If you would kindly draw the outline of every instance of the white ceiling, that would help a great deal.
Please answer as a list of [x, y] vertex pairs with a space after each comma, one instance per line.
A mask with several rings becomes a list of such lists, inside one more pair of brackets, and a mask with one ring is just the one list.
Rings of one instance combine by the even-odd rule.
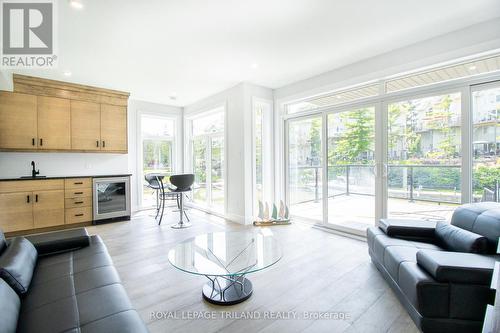
[[[426, 0], [412, 1], [390, 0], [369, 1], [365, 0], [152, 0], [145, 1], [129, 0], [81, 0], [84, 8], [76, 11], [66, 0], [59, 0], [59, 65], [58, 70], [16, 71], [22, 73], [127, 91], [131, 92], [133, 98], [154, 102], [183, 106], [245, 81], [272, 88], [276, 88], [392, 50], [500, 16], [500, 0]], [[175, 101], [168, 97], [174, 92], [178, 95]], [[63, 75], [63, 71], [72, 71], [70, 78]]]

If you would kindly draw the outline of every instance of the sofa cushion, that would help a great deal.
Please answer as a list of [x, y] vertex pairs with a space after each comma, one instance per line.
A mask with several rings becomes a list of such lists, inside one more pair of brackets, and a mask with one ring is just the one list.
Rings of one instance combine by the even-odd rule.
[[0, 277], [4, 279], [18, 294], [24, 294], [28, 291], [32, 278], [37, 259], [37, 252], [33, 245], [29, 241], [22, 237], [17, 237], [12, 240], [7, 248], [0, 258]]
[[451, 220], [451, 224], [474, 233], [487, 237], [488, 241], [488, 253], [495, 254], [498, 246], [498, 240], [500, 236], [500, 203], [490, 202], [484, 202], [480, 203], [465, 204], [455, 209]]
[[7, 243], [3, 232], [0, 228], [0, 256], [3, 253], [7, 246]]
[[496, 257], [469, 253], [462, 253], [441, 251], [419, 250], [417, 254], [417, 263], [424, 269], [434, 278], [438, 281], [445, 282], [471, 284], [489, 285], [491, 281], [493, 269], [496, 261], [495, 258]]
[[12, 333], [16, 332], [16, 328], [20, 309], [20, 300], [18, 296], [12, 288], [4, 281], [0, 278], [0, 332], [5, 333]]
[[436, 237], [443, 247], [450, 251], [474, 253], [487, 253], [488, 245], [488, 241], [486, 237], [474, 233], [443, 222], [438, 222], [436, 226]]
[[[384, 263], [384, 256], [386, 251], [389, 247], [398, 246], [409, 247], [413, 248], [420, 249], [443, 250], [439, 246], [423, 242], [406, 240], [397, 238], [390, 237], [384, 233], [381, 229], [375, 227], [371, 227], [367, 229], [367, 241], [373, 257], [377, 260], [382, 264]], [[416, 262], [416, 259], [413, 261]]]
[[34, 235], [24, 237], [29, 240], [36, 248], [39, 256], [51, 254], [59, 252], [68, 251], [86, 247], [89, 245], [89, 240], [90, 238], [86, 229], [84, 228], [79, 228], [75, 229], [71, 229], [53, 232]]
[[391, 246], [386, 248], [384, 256], [384, 266], [388, 272], [397, 283], [399, 280], [399, 268], [402, 262], [416, 262], [416, 253], [421, 250], [417, 249], [419, 248], [408, 246]]
[[396, 237], [406, 239], [410, 239], [431, 241], [434, 237], [434, 231], [436, 223], [434, 222], [422, 220], [400, 219], [379, 219], [379, 228], [386, 234], [391, 237]]

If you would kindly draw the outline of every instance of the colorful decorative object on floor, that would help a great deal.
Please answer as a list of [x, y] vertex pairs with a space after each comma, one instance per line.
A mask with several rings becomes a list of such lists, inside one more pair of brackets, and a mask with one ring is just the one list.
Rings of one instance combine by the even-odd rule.
[[259, 211], [258, 216], [259, 220], [252, 222], [256, 226], [263, 226], [282, 225], [286, 225], [291, 224], [289, 216], [289, 208], [280, 200], [280, 205], [279, 214], [277, 208], [275, 204], [273, 204], [272, 214], [270, 218], [269, 213], [269, 206], [266, 201], [264, 210], [264, 205], [260, 200], [259, 203]]

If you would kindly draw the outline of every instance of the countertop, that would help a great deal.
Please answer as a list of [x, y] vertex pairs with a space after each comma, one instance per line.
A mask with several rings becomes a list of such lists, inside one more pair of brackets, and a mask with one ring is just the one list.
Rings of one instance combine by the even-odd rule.
[[123, 177], [130, 176], [133, 174], [112, 174], [108, 175], [86, 175], [64, 176], [48, 176], [44, 177], [28, 178], [0, 178], [0, 181], [13, 181], [32, 180], [41, 180], [58, 179], [79, 178], [98, 178], [119, 177]]

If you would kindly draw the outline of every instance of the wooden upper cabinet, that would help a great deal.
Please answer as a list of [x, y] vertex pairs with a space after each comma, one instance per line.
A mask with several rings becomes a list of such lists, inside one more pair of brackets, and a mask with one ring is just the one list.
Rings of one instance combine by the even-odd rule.
[[101, 150], [105, 151], [122, 152], [127, 152], [127, 108], [123, 106], [110, 105], [106, 104], [101, 104]]
[[38, 149], [57, 150], [67, 150], [71, 149], [71, 143], [70, 100], [66, 99], [52, 97], [38, 96], [37, 99], [38, 125]]
[[47, 150], [52, 151], [66, 151], [127, 153], [127, 109], [129, 93], [124, 92], [15, 74], [14, 74], [13, 75], [14, 92], [0, 91], [0, 150], [23, 151]]
[[36, 96], [24, 94], [8, 92], [0, 92], [0, 149], [36, 149], [37, 127], [37, 101]]
[[100, 104], [91, 102], [71, 100], [71, 148], [75, 150], [100, 150], [101, 144], [100, 108]]
[[33, 192], [33, 216], [34, 228], [41, 228], [65, 224], [64, 210], [65, 206], [64, 190], [51, 190], [49, 191], [41, 191]]

